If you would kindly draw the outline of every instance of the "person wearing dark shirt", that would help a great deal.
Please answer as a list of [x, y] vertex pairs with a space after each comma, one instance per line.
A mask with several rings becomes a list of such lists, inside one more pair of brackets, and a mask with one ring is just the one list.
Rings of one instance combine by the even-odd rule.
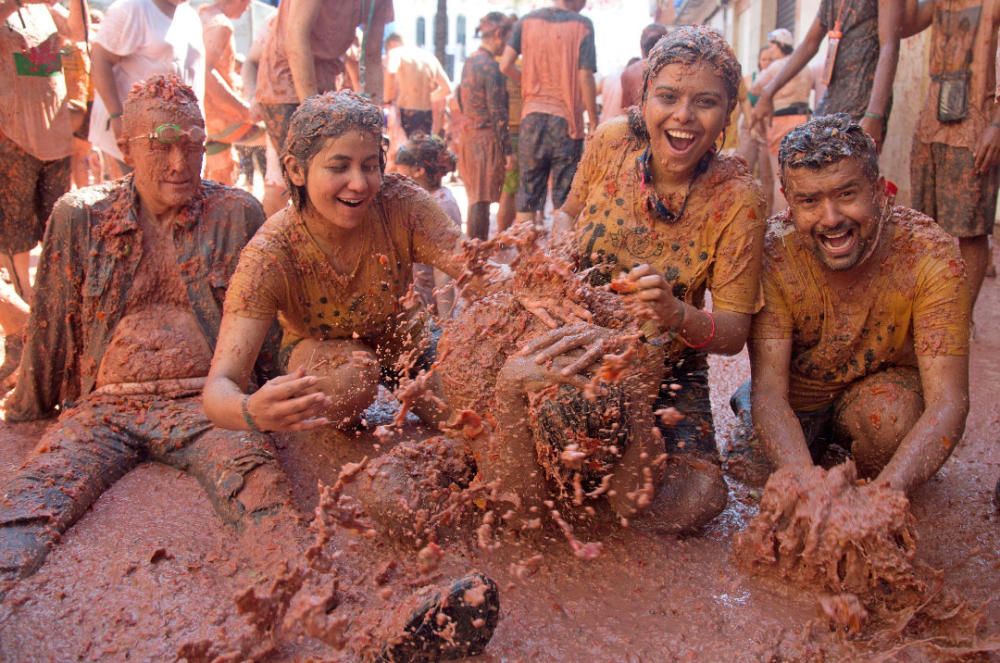
[[824, 37], [828, 38], [826, 62], [822, 78], [828, 89], [816, 109], [817, 116], [844, 112], [856, 120], [881, 148], [884, 139], [891, 103], [892, 87], [898, 62], [900, 34], [904, 15], [903, 0], [822, 0], [819, 10], [805, 37], [789, 57], [783, 69], [763, 90], [753, 112], [754, 122], [766, 125], [774, 112], [774, 96], [804, 68], [818, 51]]
[[465, 61], [459, 91], [459, 101], [465, 121], [461, 135], [459, 169], [468, 197], [468, 236], [486, 240], [489, 230], [489, 207], [491, 202], [499, 202], [505, 171], [512, 161], [508, 122], [508, 96], [504, 77], [494, 59], [505, 47], [504, 32], [511, 19], [499, 12], [491, 12], [481, 19], [477, 32], [481, 39], [481, 47]]

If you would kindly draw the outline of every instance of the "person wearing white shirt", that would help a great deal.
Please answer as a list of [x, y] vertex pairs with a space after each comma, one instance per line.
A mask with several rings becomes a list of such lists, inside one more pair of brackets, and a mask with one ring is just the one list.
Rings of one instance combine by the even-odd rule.
[[116, 0], [109, 7], [94, 39], [92, 74], [96, 93], [91, 117], [90, 138], [92, 145], [121, 162], [122, 156], [116, 141], [121, 129], [122, 102], [134, 84], [154, 74], [174, 73], [193, 89], [204, 113], [205, 58], [201, 21], [196, 11], [184, 0]]

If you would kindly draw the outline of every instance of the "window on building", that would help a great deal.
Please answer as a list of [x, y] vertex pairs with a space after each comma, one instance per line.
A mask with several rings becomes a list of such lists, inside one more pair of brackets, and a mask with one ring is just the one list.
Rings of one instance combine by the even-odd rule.
[[775, 28], [784, 28], [795, 34], [796, 12], [796, 0], [777, 0], [776, 7], [776, 19]]
[[416, 45], [419, 47], [423, 47], [426, 42], [426, 21], [424, 17], [418, 17], [416, 23]]
[[466, 17], [463, 15], [459, 15], [456, 20], [456, 42], [462, 46], [466, 46]]

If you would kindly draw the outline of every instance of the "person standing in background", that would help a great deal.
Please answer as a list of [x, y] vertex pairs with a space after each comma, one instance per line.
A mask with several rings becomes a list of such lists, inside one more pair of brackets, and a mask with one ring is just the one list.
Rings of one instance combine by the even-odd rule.
[[642, 59], [627, 66], [621, 76], [622, 95], [621, 105], [624, 110], [641, 102], [644, 75], [647, 64], [649, 53], [658, 41], [670, 31], [668, 27], [654, 22], [644, 28], [640, 37], [640, 47], [642, 55]]
[[30, 251], [42, 240], [46, 224], [54, 204], [70, 187], [70, 156], [72, 149], [72, 115], [86, 112], [85, 87], [69, 86], [64, 71], [62, 49], [65, 41], [85, 41], [87, 5], [85, 1], [72, 1], [68, 16], [44, 2], [23, 2], [6, 0], [0, 3], [0, 18], [4, 26], [0, 33], [0, 134], [0, 166], [5, 177], [0, 189], [0, 259], [14, 286], [0, 281], [0, 324], [3, 328], [5, 355], [0, 371], [0, 380], [9, 376], [17, 369], [23, 343], [21, 333], [26, 324], [33, 292], [29, 278]]
[[995, 0], [951, 0], [944, 2], [908, 0], [905, 36], [932, 27], [930, 47], [930, 87], [918, 122], [911, 153], [911, 182], [914, 208], [932, 217], [959, 242], [959, 248], [967, 270], [973, 308], [989, 263], [989, 239], [995, 223], [1000, 155], [1000, 107], [995, 103], [997, 31], [1000, 20], [1000, 4]]
[[[513, 224], [516, 214], [515, 198], [519, 187], [520, 175], [518, 160], [519, 133], [523, 104], [520, 80], [504, 75], [508, 98], [508, 124], [513, 158], [506, 173], [501, 191], [499, 206], [497, 214], [497, 222], [498, 232], [505, 230]], [[516, 14], [509, 14], [509, 27], [503, 32], [505, 45], [509, 39], [514, 25], [518, 19]], [[521, 70], [520, 58], [513, 64], [517, 71]], [[502, 59], [502, 55], [495, 58], [499, 66]]]
[[232, 186], [236, 181], [237, 167], [232, 142], [241, 128], [249, 122], [249, 106], [238, 94], [239, 81], [236, 71], [234, 28], [232, 21], [243, 15], [249, 5], [249, 0], [217, 0], [211, 4], [202, 6], [198, 11], [202, 22], [206, 59], [205, 103], [206, 109], [206, 126], [209, 136], [206, 152], [205, 177]]
[[821, 82], [827, 89], [816, 109], [817, 116], [844, 112], [860, 123], [880, 148], [884, 139], [891, 102], [892, 88], [898, 62], [904, 0], [822, 0], [816, 16], [805, 37], [786, 62], [782, 70], [762, 91], [754, 110], [755, 122], [766, 125], [767, 119], [774, 114], [774, 96], [801, 71], [818, 51], [824, 37], [828, 38], [826, 61]]
[[378, 100], [382, 94], [382, 34], [385, 25], [394, 19], [393, 0], [286, 0], [279, 5], [276, 23], [269, 36], [260, 59], [255, 100], [259, 103], [268, 134], [279, 156], [284, 152], [290, 118], [300, 103], [310, 96], [345, 87], [345, 71], [344, 56], [354, 41], [358, 25], [365, 31], [363, 60], [365, 64], [365, 90], [371, 98]]
[[204, 105], [205, 69], [205, 55], [201, 23], [197, 13], [186, 0], [116, 0], [108, 8], [93, 42], [92, 59], [92, 76], [97, 94], [91, 115], [90, 140], [94, 146], [115, 160], [115, 176], [131, 170], [124, 163], [116, 140], [121, 132], [122, 103], [133, 85], [155, 74], [175, 74], [194, 90], [200, 103]]
[[[587, 0], [555, 0], [553, 6], [537, 10], [526, 15], [516, 24], [511, 40], [505, 48], [500, 67], [502, 72], [522, 85], [523, 104], [518, 153], [520, 180], [516, 203], [519, 220], [534, 219], [544, 211], [551, 178], [551, 197], [555, 208], [560, 208], [566, 200], [582, 154], [585, 133], [584, 109], [591, 128], [596, 128], [598, 119], [596, 96], [596, 49], [592, 22], [580, 14]], [[522, 71], [515, 66], [519, 53], [522, 57]]]
[[[793, 129], [809, 120], [811, 115], [810, 98], [816, 83], [813, 70], [809, 67], [803, 67], [791, 80], [775, 93], [772, 103], [775, 109], [771, 118], [766, 136], [771, 173], [778, 173], [778, 152], [783, 138]], [[783, 29], [777, 29], [768, 34], [768, 40], [774, 61], [762, 71], [750, 91], [754, 95], [760, 95], [769, 82], [780, 74], [794, 51], [793, 37], [790, 31]], [[787, 203], [781, 191], [780, 178], [773, 178], [770, 210], [772, 214], [787, 208]]]
[[738, 142], [736, 153], [746, 160], [750, 170], [760, 182], [766, 201], [766, 209], [771, 209], [774, 189], [774, 173], [769, 162], [766, 141], [754, 128], [752, 109], [759, 97], [751, 91], [759, 75], [776, 59], [774, 48], [770, 43], [758, 50], [758, 70], [743, 77], [740, 88], [747, 91], [747, 100], [752, 110], [748, 113], [740, 113], [738, 128]]
[[505, 173], [513, 159], [508, 126], [508, 97], [503, 75], [494, 59], [505, 47], [504, 31], [509, 29], [509, 19], [501, 12], [491, 12], [480, 20], [476, 33], [481, 39], [480, 48], [465, 61], [458, 93], [460, 106], [465, 120], [460, 140], [459, 170], [466, 188], [469, 205], [467, 227], [468, 237], [486, 240], [489, 234], [490, 204], [499, 201]]
[[401, 126], [409, 139], [418, 133], [433, 134], [433, 111], [432, 96], [451, 93], [451, 84], [440, 63], [434, 55], [418, 47], [406, 45], [400, 35], [393, 33], [386, 38], [385, 98], [385, 104], [394, 103], [399, 110]]

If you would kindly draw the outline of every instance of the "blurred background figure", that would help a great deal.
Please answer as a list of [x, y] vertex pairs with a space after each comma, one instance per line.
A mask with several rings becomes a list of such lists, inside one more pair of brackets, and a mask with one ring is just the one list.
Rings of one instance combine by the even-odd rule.
[[155, 74], [175, 74], [186, 84], [191, 86], [203, 107], [205, 83], [205, 54], [201, 22], [196, 11], [184, 0], [116, 0], [108, 8], [94, 38], [92, 54], [92, 74], [96, 95], [91, 117], [89, 138], [92, 144], [107, 156], [106, 163], [114, 178], [131, 170], [123, 162], [117, 142], [121, 129], [122, 104], [132, 85]]
[[[517, 23], [502, 56], [501, 72], [521, 82], [523, 105], [518, 147], [519, 189], [516, 200], [518, 218], [536, 220], [543, 215], [550, 192], [553, 206], [559, 209], [566, 200], [581, 157], [587, 128], [595, 131], [598, 119], [595, 76], [597, 61], [594, 28], [590, 19], [580, 14], [587, 0], [555, 0], [554, 5], [528, 13]], [[518, 70], [514, 63], [522, 55], [522, 69]]]
[[241, 81], [237, 72], [237, 63], [233, 21], [241, 17], [248, 7], [250, 0], [217, 0], [198, 9], [202, 23], [206, 62], [205, 99], [206, 127], [209, 141], [206, 146], [205, 177], [230, 186], [236, 182], [238, 168], [233, 144], [255, 130], [249, 119], [249, 106], [239, 94]]
[[[794, 128], [808, 121], [812, 114], [810, 100], [817, 82], [814, 70], [809, 67], [803, 67], [783, 86], [775, 93], [772, 100], [773, 108], [766, 133], [767, 150], [771, 173], [778, 173], [778, 153], [782, 139]], [[751, 94], [758, 98], [766, 87], [784, 70], [794, 50], [793, 36], [790, 31], [782, 28], [768, 33], [768, 46], [772, 63], [762, 70], [750, 90]], [[778, 178], [772, 177], [770, 210], [772, 214], [788, 207], [782, 192]]]
[[394, 104], [398, 110], [402, 127], [408, 139], [419, 133], [429, 134], [434, 133], [434, 122], [432, 96], [449, 95], [452, 86], [440, 63], [434, 55], [420, 48], [407, 45], [399, 34], [393, 33], [385, 40], [386, 54], [384, 100], [385, 104]]
[[458, 91], [459, 104], [465, 121], [460, 136], [460, 152], [459, 169], [466, 188], [468, 203], [467, 235], [472, 238], [487, 239], [490, 225], [490, 203], [499, 202], [506, 171], [513, 165], [513, 155], [509, 135], [508, 119], [509, 107], [505, 79], [495, 58], [502, 53], [512, 26], [508, 17], [499, 12], [491, 12], [480, 20], [476, 33], [481, 39], [480, 48], [465, 61]]
[[669, 32], [669, 27], [654, 22], [644, 28], [640, 37], [640, 49], [642, 56], [640, 60], [630, 63], [621, 74], [621, 109], [626, 109], [639, 103], [641, 99], [643, 80], [649, 54], [651, 50], [659, 40]]
[[[767, 210], [771, 208], [775, 183], [775, 173], [772, 169], [768, 155], [766, 140], [754, 126], [752, 114], [742, 114], [737, 125], [738, 137], [737, 153], [746, 160], [751, 171], [760, 183], [765, 197]], [[774, 49], [770, 43], [759, 49], [756, 69], [744, 77], [741, 88], [747, 90], [747, 101], [752, 109], [756, 104], [759, 96], [753, 92], [754, 86], [760, 75], [775, 60]]]
[[5, 175], [0, 190], [0, 262], [11, 282], [0, 281], [0, 324], [3, 328], [5, 357], [0, 369], [0, 380], [10, 377], [18, 366], [23, 342], [22, 332], [27, 322], [33, 294], [29, 274], [30, 251], [42, 240], [48, 219], [55, 201], [70, 188], [72, 140], [75, 120], [78, 126], [86, 110], [86, 86], [77, 75], [74, 81], [68, 81], [64, 71], [63, 47], [87, 40], [87, 4], [85, 0], [73, 0], [68, 11], [42, 2], [6, 2], [0, 5], [0, 18], [5, 22], [0, 34], [0, 89], [4, 91], [4, 102], [0, 104], [0, 171]]
[[[255, 97], [270, 140], [277, 154], [283, 154], [291, 116], [303, 100], [316, 94], [352, 86], [350, 75], [346, 75], [345, 56], [355, 42], [358, 26], [364, 31], [361, 59], [365, 91], [372, 99], [379, 100], [382, 94], [382, 37], [385, 25], [394, 19], [393, 0], [291, 0], [280, 3], [275, 23], [270, 30], [259, 59]], [[265, 210], [280, 209], [288, 200], [286, 192], [279, 199], [265, 204]]]
[[[515, 198], [519, 187], [519, 169], [518, 158], [519, 132], [523, 106], [520, 76], [514, 77], [505, 75], [505, 83], [508, 95], [508, 125], [513, 157], [504, 179], [497, 216], [497, 224], [498, 232], [505, 230], [511, 226], [516, 216]], [[508, 17], [511, 28], [504, 35], [505, 43], [509, 41], [513, 27], [519, 18], [511, 13]], [[521, 62], [519, 57], [514, 63], [514, 67], [519, 73], [521, 70]], [[499, 65], [502, 59], [502, 55], [495, 58]]]
[[[435, 136], [421, 135], [407, 141], [399, 150], [396, 156], [396, 171], [412, 179], [431, 195], [449, 217], [460, 227], [462, 223], [461, 211], [455, 197], [447, 187], [442, 186], [442, 178], [456, 168], [456, 157], [447, 147], [443, 140]], [[442, 319], [451, 318], [456, 300], [450, 277], [428, 265], [417, 263], [414, 267], [414, 287], [428, 308]]]

